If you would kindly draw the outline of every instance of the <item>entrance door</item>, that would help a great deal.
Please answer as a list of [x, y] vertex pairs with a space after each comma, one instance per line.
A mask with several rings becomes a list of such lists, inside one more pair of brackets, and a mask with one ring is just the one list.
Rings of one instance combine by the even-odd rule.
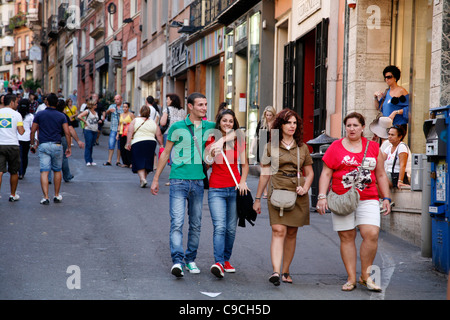
[[314, 121], [314, 88], [315, 76], [314, 72], [315, 52], [315, 31], [313, 30], [296, 42], [296, 71], [296, 79], [295, 92], [294, 109], [301, 117], [303, 120], [303, 139], [306, 142], [314, 138], [315, 134]]
[[327, 50], [328, 20], [324, 19], [315, 29], [296, 41], [286, 44], [284, 55], [283, 103], [283, 108], [290, 108], [296, 111], [303, 120], [303, 125], [304, 141], [306, 142], [320, 135], [325, 128], [326, 124], [326, 64]]

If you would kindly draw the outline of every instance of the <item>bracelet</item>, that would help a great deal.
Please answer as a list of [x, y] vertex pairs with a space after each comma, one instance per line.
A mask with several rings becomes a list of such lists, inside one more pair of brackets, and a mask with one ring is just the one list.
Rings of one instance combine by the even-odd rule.
[[403, 180], [399, 180], [397, 181], [403, 183]]
[[214, 160], [210, 155], [206, 155], [205, 158], [205, 162], [210, 165], [214, 162]]
[[384, 196], [383, 201], [386, 200], [388, 200], [390, 203], [392, 201], [391, 198], [387, 197], [385, 197]]
[[318, 200], [326, 199], [327, 198], [325, 194], [319, 194], [318, 196]]
[[255, 200], [260, 200], [262, 198], [260, 197], [255, 197]]

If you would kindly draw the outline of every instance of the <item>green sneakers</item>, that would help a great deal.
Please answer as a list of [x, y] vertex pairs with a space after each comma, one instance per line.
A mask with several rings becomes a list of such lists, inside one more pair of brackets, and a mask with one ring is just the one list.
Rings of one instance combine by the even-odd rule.
[[200, 273], [200, 269], [197, 266], [195, 262], [191, 262], [187, 264], [186, 265], [186, 269], [191, 273], [196, 274]]

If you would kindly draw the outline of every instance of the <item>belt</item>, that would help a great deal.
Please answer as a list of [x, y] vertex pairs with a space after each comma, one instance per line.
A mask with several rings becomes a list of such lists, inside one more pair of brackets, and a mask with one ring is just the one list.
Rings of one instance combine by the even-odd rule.
[[289, 174], [285, 173], [282, 173], [283, 176], [290, 177], [296, 177], [297, 175], [297, 173], [293, 173]]

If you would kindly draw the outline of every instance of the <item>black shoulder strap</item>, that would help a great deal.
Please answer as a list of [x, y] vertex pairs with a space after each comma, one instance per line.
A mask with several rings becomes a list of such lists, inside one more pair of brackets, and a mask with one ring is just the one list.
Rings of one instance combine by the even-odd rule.
[[193, 130], [190, 125], [187, 125], [188, 128], [190, 132], [195, 144], [198, 151], [203, 164], [203, 159], [201, 150], [198, 143], [197, 139], [193, 131]]

